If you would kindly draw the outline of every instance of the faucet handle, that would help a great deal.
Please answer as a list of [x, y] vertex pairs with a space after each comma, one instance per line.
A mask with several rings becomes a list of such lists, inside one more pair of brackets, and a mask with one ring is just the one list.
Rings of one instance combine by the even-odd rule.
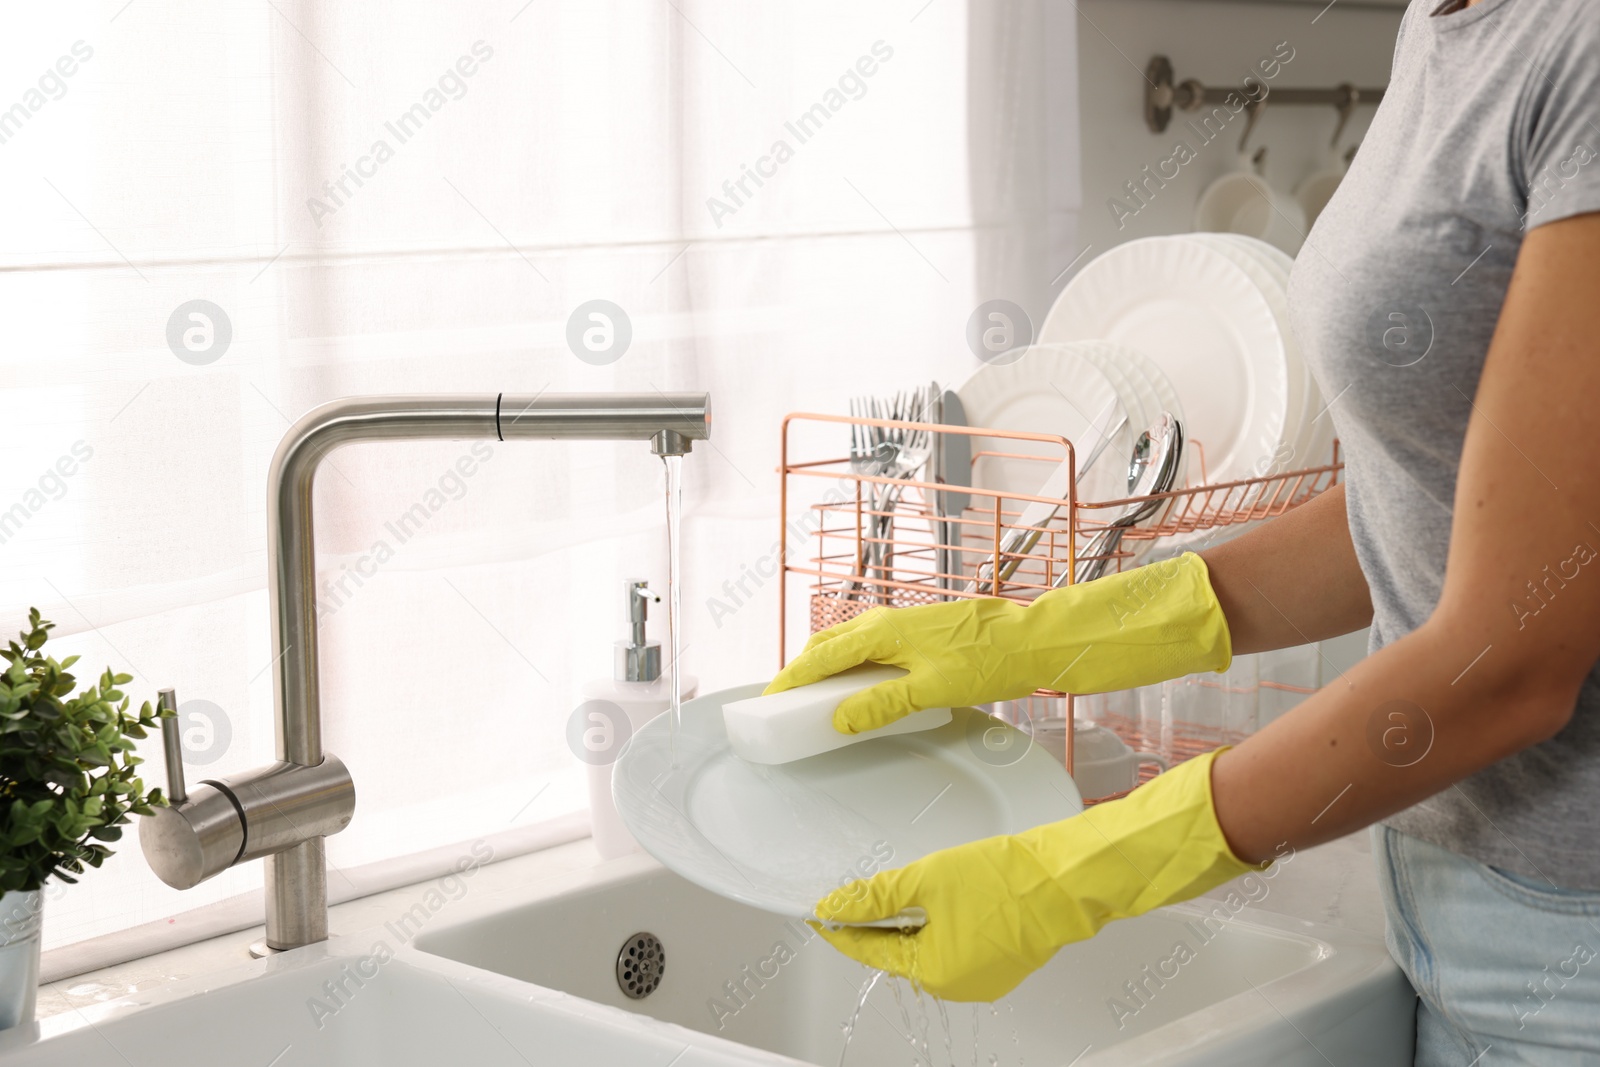
[[168, 801], [173, 804], [181, 804], [188, 799], [183, 764], [181, 725], [177, 717], [177, 703], [174, 688], [165, 688], [158, 691], [158, 705], [160, 710], [173, 712], [171, 716], [164, 718], [161, 725], [164, 757], [168, 786]]
[[187, 889], [229, 867], [242, 851], [247, 833], [236, 801], [215, 783], [201, 782], [191, 795], [185, 783], [181, 730], [174, 688], [158, 690], [158, 707], [164, 712], [173, 712], [160, 723], [168, 787], [168, 806], [155, 809], [154, 815], [140, 819], [140, 843], [148, 864], [161, 880], [174, 888]]

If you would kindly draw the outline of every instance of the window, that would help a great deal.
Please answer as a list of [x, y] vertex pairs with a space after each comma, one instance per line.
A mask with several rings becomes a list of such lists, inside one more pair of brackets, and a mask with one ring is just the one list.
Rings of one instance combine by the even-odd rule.
[[[789, 409], [843, 410], [845, 397], [966, 376], [965, 320], [978, 300], [1000, 294], [1037, 308], [1070, 204], [1047, 172], [1042, 15], [1006, 5], [980, 12], [946, 0], [927, 5], [771, 4], [637, 0], [456, 5], [113, 3], [14, 10], [0, 39], [0, 187], [9, 206], [0, 245], [0, 443], [0, 623], [13, 633], [34, 604], [58, 624], [56, 650], [133, 673], [136, 700], [172, 685], [189, 710], [190, 780], [233, 773], [273, 759], [273, 704], [265, 584], [264, 480], [275, 444], [292, 420], [317, 403], [353, 393], [707, 389], [716, 398], [716, 439], [687, 460], [684, 660], [706, 691], [768, 675], [777, 661], [774, 582], [714, 611], [710, 602], [776, 537], [777, 422]], [[566, 750], [565, 725], [584, 679], [606, 676], [622, 626], [622, 579], [665, 580], [660, 464], [642, 446], [456, 443], [360, 445], [334, 454], [316, 484], [325, 745], [349, 763], [359, 791], [355, 822], [329, 842], [330, 884], [364, 864], [564, 817], [584, 808], [582, 765]], [[46, 947], [79, 942], [260, 889], [255, 863], [181, 894], [154, 880], [131, 834], [108, 865], [51, 900]], [[578, 358], [567, 341], [573, 311], [599, 298], [624, 308], [632, 338], [614, 362]], [[149, 744], [149, 778], [160, 780], [159, 745]]]

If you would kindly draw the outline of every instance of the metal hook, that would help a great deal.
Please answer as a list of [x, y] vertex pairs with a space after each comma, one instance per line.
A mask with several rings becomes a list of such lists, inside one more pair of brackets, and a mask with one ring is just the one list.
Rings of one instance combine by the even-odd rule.
[[1335, 105], [1338, 115], [1338, 119], [1334, 133], [1330, 143], [1330, 148], [1336, 148], [1349, 120], [1360, 101], [1360, 91], [1349, 83], [1344, 83], [1337, 87], [1337, 92], [1342, 95], [1342, 99]]
[[1246, 109], [1248, 117], [1239, 146], [1239, 151], [1241, 155], [1246, 152], [1250, 137], [1261, 114], [1265, 107], [1267, 97], [1264, 95], [1258, 98], [1250, 100], [1246, 105]]

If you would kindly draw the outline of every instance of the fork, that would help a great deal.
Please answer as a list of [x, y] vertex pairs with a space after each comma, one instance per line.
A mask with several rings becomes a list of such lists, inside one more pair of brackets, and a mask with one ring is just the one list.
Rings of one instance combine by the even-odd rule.
[[[889, 432], [897, 453], [885, 473], [888, 478], [905, 479], [914, 477], [931, 458], [933, 442], [931, 431], [895, 429]], [[877, 546], [877, 554], [881, 569], [880, 578], [892, 577], [893, 540], [893, 513], [904, 491], [904, 486], [889, 485], [883, 487], [878, 516], [880, 542]], [[937, 384], [896, 396], [896, 407], [888, 417], [894, 421], [923, 422], [931, 418], [939, 393]]]
[[[896, 448], [887, 441], [880, 439], [878, 428], [851, 423], [850, 467], [853, 474], [876, 477], [881, 475], [895, 459]], [[870, 516], [866, 542], [861, 546], [859, 574], [866, 575], [873, 560], [875, 545], [871, 538], [876, 525], [876, 515]], [[851, 418], [876, 418], [876, 400], [871, 398], [851, 398], [849, 407]], [[876, 511], [878, 486], [868, 482], [869, 510]], [[847, 597], [854, 599], [863, 586], [859, 579], [852, 579], [847, 588]]]
[[[926, 464], [932, 454], [932, 432], [898, 427], [877, 427], [852, 424], [851, 465], [853, 473], [898, 479], [910, 478]], [[905, 487], [873, 484], [870, 491], [872, 516], [867, 541], [862, 550], [862, 577], [875, 571], [881, 579], [889, 577], [892, 548], [888, 541], [893, 529], [893, 514]], [[902, 422], [926, 421], [931, 415], [940, 393], [936, 382], [928, 386], [896, 394], [891, 402], [872, 397], [851, 399], [851, 416]], [[863, 583], [853, 579], [848, 590], [853, 596]]]

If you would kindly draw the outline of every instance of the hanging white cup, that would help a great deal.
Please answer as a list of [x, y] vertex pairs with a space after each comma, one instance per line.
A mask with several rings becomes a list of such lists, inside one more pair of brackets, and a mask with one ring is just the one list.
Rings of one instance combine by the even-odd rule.
[[1201, 194], [1195, 213], [1195, 229], [1200, 231], [1242, 234], [1266, 241], [1291, 255], [1295, 254], [1303, 242], [1306, 225], [1305, 212], [1297, 200], [1276, 190], [1258, 171], [1249, 158], [1241, 155], [1238, 167], [1215, 180]]

